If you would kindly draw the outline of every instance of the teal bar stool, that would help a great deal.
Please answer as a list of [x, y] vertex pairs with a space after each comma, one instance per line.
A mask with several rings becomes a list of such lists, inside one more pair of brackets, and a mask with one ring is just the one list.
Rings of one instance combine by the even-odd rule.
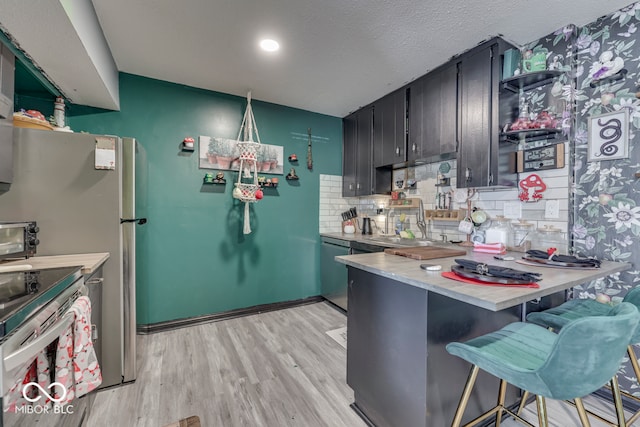
[[[591, 299], [572, 299], [556, 307], [540, 312], [531, 313], [526, 317], [527, 321], [558, 331], [574, 320], [587, 316], [591, 316], [606, 315], [612, 306], [608, 304], [601, 303]], [[633, 344], [640, 344], [640, 327], [638, 327], [632, 336], [630, 342], [627, 347], [628, 356], [637, 381], [640, 382], [640, 368]], [[636, 421], [640, 416], [640, 410], [635, 413], [628, 419], [624, 421], [624, 411], [621, 400], [615, 398], [616, 393], [614, 391], [614, 403], [619, 426], [630, 425]], [[623, 302], [632, 303], [640, 310], [640, 286], [634, 288], [625, 295]], [[611, 385], [612, 391], [618, 388], [617, 378], [614, 375]], [[605, 419], [599, 415], [588, 411], [591, 414], [601, 420], [610, 424], [610, 421]], [[638, 398], [626, 392], [622, 392], [622, 394], [638, 402]], [[525, 402], [527, 396], [524, 396], [523, 403]]]
[[504, 406], [506, 387], [507, 383], [536, 395], [539, 423], [541, 427], [548, 427], [545, 398], [561, 400], [574, 400], [583, 426], [590, 426], [581, 398], [597, 390], [614, 376], [621, 362], [630, 339], [640, 321], [640, 313], [632, 303], [623, 303], [611, 308], [605, 315], [584, 317], [568, 324], [557, 334], [543, 327], [531, 323], [515, 322], [499, 330], [461, 343], [456, 342], [448, 344], [446, 348], [448, 352], [471, 363], [472, 367], [452, 423], [452, 427], [459, 427], [479, 370], [483, 370], [500, 379], [497, 405], [464, 426], [472, 426], [496, 414], [496, 427], [499, 427], [503, 413], [507, 413], [522, 421], [520, 417]]

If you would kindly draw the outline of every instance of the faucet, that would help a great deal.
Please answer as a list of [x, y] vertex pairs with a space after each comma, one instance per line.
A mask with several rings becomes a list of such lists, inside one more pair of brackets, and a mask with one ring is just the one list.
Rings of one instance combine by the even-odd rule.
[[422, 235], [423, 240], [427, 239], [427, 237], [426, 226], [427, 226], [425, 218], [423, 202], [421, 198], [420, 200], [419, 207], [419, 211], [417, 215], [417, 225]]

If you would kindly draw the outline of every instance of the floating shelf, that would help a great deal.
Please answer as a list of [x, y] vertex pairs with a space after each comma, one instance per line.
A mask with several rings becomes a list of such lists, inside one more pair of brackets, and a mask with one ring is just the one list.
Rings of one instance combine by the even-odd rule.
[[278, 184], [279, 183], [268, 183], [264, 182], [266, 183], [258, 183], [258, 185], [262, 188], [277, 188]]
[[521, 90], [527, 91], [548, 84], [555, 78], [563, 74], [563, 71], [555, 70], [546, 70], [544, 71], [534, 72], [522, 74], [506, 79], [501, 82], [503, 88], [512, 92], [517, 93]]
[[297, 157], [293, 158], [291, 157], [293, 156], [289, 156], [288, 159], [290, 162], [294, 163], [298, 163], [298, 159]]
[[601, 79], [595, 80], [590, 83], [590, 88], [595, 88], [600, 85], [603, 84], [613, 83], [614, 82], [625, 78], [628, 71], [628, 70], [623, 68], [619, 72], [612, 76]]
[[194, 152], [195, 148], [193, 146], [189, 147], [184, 144], [182, 144], [181, 150], [184, 152]]
[[226, 185], [226, 180], [214, 180], [210, 182], [205, 180], [203, 180], [203, 184], [212, 185]]
[[299, 180], [299, 177], [297, 176], [293, 176], [287, 175], [286, 178], [288, 180]]
[[533, 129], [510, 131], [506, 132], [502, 132], [501, 135], [505, 140], [512, 142], [519, 142], [524, 139], [524, 140], [531, 141], [547, 139], [553, 139], [557, 137], [563, 130], [554, 128], [552, 129]]

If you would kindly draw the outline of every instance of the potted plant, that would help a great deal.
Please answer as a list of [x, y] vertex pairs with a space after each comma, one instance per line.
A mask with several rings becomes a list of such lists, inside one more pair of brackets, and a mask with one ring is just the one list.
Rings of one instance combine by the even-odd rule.
[[269, 171], [271, 164], [271, 162], [267, 160], [267, 147], [261, 145], [258, 149], [257, 154], [257, 170], [260, 171], [265, 172]]
[[208, 144], [207, 158], [209, 163], [214, 165], [217, 161], [217, 151], [219, 144], [219, 142], [217, 138], [211, 138], [211, 139]]
[[278, 152], [276, 147], [268, 147], [268, 150], [269, 154], [268, 158], [270, 161], [270, 168], [272, 171], [276, 169], [278, 164], [278, 161], [277, 156]]
[[220, 141], [220, 145], [218, 146], [217, 157], [217, 162], [220, 169], [230, 169], [232, 161], [234, 158], [235, 149], [235, 145], [229, 140], [223, 140], [225, 141]]

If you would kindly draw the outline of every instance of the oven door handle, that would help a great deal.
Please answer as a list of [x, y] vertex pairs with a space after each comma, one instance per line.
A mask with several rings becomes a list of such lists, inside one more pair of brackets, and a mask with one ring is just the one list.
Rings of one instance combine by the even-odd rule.
[[10, 371], [35, 358], [39, 352], [61, 335], [63, 331], [70, 327], [75, 320], [75, 313], [72, 311], [68, 311], [51, 327], [42, 334], [26, 345], [21, 347], [17, 350], [4, 358], [5, 371]]

